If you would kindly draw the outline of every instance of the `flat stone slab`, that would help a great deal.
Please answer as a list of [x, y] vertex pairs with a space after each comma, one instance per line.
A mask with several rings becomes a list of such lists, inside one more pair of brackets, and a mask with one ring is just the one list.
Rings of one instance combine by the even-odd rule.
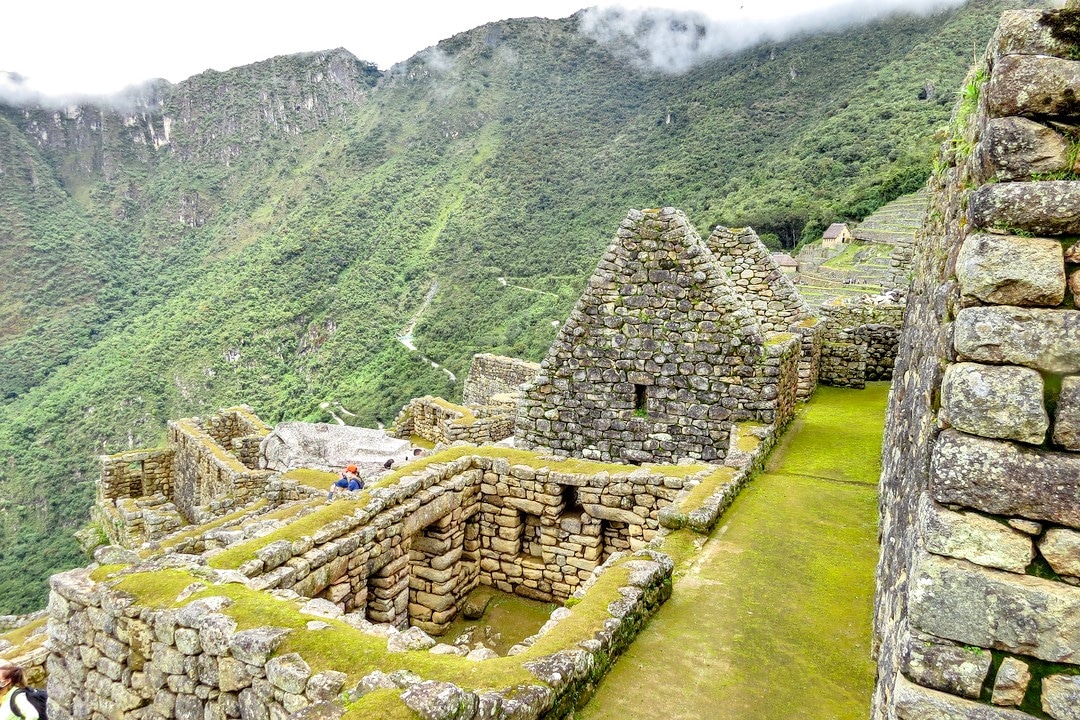
[[1046, 521], [1080, 528], [1080, 455], [1032, 448], [1010, 442], [983, 438], [962, 433], [955, 430], [945, 430], [938, 437], [931, 459], [930, 486], [934, 499], [943, 504], [964, 506], [992, 514]]
[[998, 228], [1009, 231], [1020, 230], [1028, 231], [1037, 235], [1080, 234], [1080, 181], [1046, 181], [987, 184], [973, 191], [969, 197], [968, 215], [973, 228]]
[[280, 472], [303, 467], [333, 471], [337, 471], [349, 464], [380, 466], [388, 459], [393, 459], [399, 464], [409, 458], [410, 441], [389, 436], [386, 432], [374, 429], [319, 423], [286, 422], [278, 425], [260, 444], [260, 461], [266, 468]]
[[954, 324], [954, 345], [960, 359], [986, 363], [1019, 365], [1053, 373], [1071, 374], [1080, 372], [1080, 310], [1031, 309], [1008, 306], [966, 308], [960, 311]]
[[937, 691], [924, 688], [909, 682], [902, 677], [897, 677], [894, 694], [896, 713], [896, 717], [906, 720], [942, 720], [942, 718], [972, 720], [1031, 720], [1032, 716], [1018, 710], [997, 707], [982, 704]]
[[1020, 655], [1028, 655], [1051, 662], [1076, 663], [1080, 660], [1080, 588], [1032, 576], [1004, 572], [985, 568], [962, 561], [920, 553], [916, 561], [909, 592], [909, 603], [912, 626], [923, 632], [969, 645], [1001, 650]]

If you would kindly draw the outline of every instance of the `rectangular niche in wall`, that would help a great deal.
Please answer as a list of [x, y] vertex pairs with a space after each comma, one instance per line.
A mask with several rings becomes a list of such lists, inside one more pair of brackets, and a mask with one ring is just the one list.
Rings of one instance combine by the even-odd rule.
[[521, 513], [522, 527], [522, 534], [520, 540], [520, 553], [528, 560], [542, 561], [541, 524], [540, 516], [527, 513]]
[[647, 385], [639, 384], [634, 384], [634, 406], [633, 415], [643, 417], [647, 416], [648, 408]]
[[582, 518], [585, 511], [581, 505], [577, 487], [568, 485], [562, 487], [561, 495], [563, 508], [559, 518], [559, 525], [561, 529], [571, 534], [580, 535], [582, 531]]

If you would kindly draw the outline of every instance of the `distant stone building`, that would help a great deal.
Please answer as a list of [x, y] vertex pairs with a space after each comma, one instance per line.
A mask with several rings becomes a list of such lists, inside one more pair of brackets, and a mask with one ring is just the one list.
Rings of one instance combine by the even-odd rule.
[[833, 223], [824, 232], [822, 238], [822, 246], [826, 248], [834, 248], [852, 242], [853, 236], [847, 225], [843, 223]]
[[796, 273], [798, 269], [798, 262], [790, 255], [786, 253], [773, 253], [772, 258], [780, 271], [787, 275], [791, 275]]

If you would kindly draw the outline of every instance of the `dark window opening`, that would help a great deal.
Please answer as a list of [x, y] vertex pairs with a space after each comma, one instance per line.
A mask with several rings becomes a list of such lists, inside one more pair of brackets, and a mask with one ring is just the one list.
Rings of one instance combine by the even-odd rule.
[[634, 413], [635, 415], [644, 416], [647, 412], [647, 386], [645, 385], [635, 384]]

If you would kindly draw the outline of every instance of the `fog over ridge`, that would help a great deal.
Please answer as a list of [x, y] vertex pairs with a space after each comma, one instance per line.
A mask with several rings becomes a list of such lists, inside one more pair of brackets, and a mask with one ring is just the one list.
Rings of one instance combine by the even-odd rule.
[[896, 14], [927, 14], [960, 6], [965, 0], [851, 0], [842, 4], [775, 20], [763, 19], [714, 20], [699, 12], [652, 8], [627, 9], [619, 6], [592, 7], [581, 13], [580, 32], [603, 44], [622, 46], [639, 66], [665, 73], [678, 74], [714, 58], [739, 52], [764, 41], [781, 42], [801, 33], [839, 30]]

